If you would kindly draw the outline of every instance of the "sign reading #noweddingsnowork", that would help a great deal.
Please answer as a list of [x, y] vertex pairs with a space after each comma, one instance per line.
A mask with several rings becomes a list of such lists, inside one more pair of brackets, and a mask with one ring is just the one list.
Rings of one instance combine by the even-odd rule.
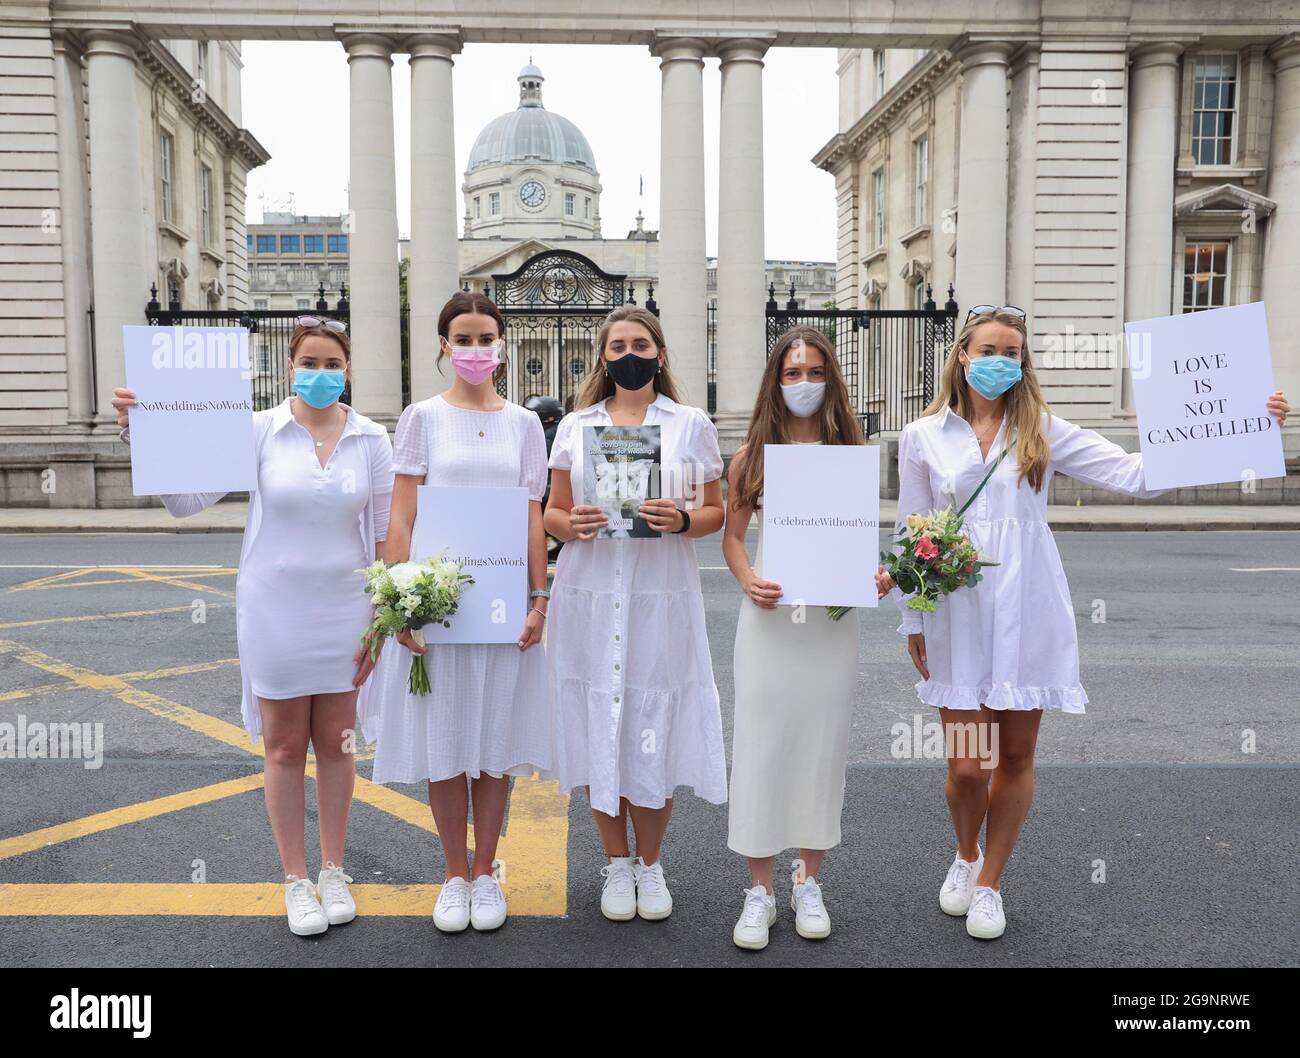
[[1146, 485], [1155, 490], [1286, 476], [1279, 424], [1267, 413], [1266, 402], [1274, 387], [1264, 304], [1260, 302], [1125, 324]]
[[417, 515], [412, 537], [411, 560], [442, 557], [462, 563], [462, 571], [475, 579], [463, 589], [457, 614], [450, 619], [451, 628], [431, 623], [423, 628], [425, 643], [516, 643], [523, 631], [528, 609], [528, 490], [522, 487], [425, 486], [417, 488]]
[[236, 327], [138, 326], [123, 326], [126, 386], [135, 392], [138, 404], [128, 412], [133, 494], [139, 496], [202, 492], [241, 492], [256, 488], [252, 392], [248, 353], [248, 330]]
[[880, 492], [879, 486], [880, 452], [878, 446], [793, 444], [765, 446], [764, 459], [762, 578], [782, 586], [781, 605], [876, 607], [878, 602], [874, 575], [878, 565]]

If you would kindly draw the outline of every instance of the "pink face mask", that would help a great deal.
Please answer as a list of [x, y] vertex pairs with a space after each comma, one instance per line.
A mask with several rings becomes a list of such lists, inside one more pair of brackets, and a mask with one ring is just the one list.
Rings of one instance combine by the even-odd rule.
[[490, 377], [501, 363], [498, 343], [488, 347], [462, 346], [453, 346], [451, 350], [451, 359], [455, 370], [464, 380], [472, 385], [479, 385]]

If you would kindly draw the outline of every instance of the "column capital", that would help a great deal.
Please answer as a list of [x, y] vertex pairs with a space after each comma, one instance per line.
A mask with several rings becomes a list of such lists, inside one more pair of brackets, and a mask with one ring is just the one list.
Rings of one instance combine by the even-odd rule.
[[1167, 65], [1177, 67], [1184, 50], [1184, 45], [1176, 42], [1151, 42], [1137, 45], [1130, 50], [1131, 61], [1135, 69]]
[[349, 62], [356, 58], [378, 58], [386, 60], [391, 64], [393, 52], [397, 50], [397, 43], [389, 36], [379, 32], [361, 30], [355, 31], [339, 32], [339, 38], [347, 52]]
[[720, 40], [716, 42], [714, 50], [723, 65], [736, 61], [761, 63], [766, 52], [775, 41], [775, 33], [766, 35], [748, 36]]
[[964, 72], [981, 65], [996, 65], [1007, 66], [1011, 55], [1017, 44], [1006, 40], [977, 38], [967, 35], [959, 39], [949, 50]]
[[462, 51], [463, 43], [459, 26], [415, 33], [404, 38], [401, 45], [409, 54], [411, 62], [425, 58], [436, 58], [450, 60]]
[[1266, 53], [1275, 63], [1275, 72], [1280, 72], [1291, 69], [1300, 64], [1300, 34], [1291, 33], [1270, 45]]
[[132, 30], [122, 29], [89, 29], [83, 34], [84, 54], [88, 57], [95, 54], [111, 54], [126, 58], [136, 64], [141, 59], [146, 42], [141, 36]]
[[1028, 67], [1037, 67], [1041, 65], [1041, 42], [1033, 41], [1024, 43], [1015, 48], [1009, 59], [1009, 72], [1013, 77]]
[[702, 67], [704, 57], [708, 51], [708, 44], [703, 38], [656, 31], [649, 48], [653, 55], [660, 58], [662, 63], [681, 61], [696, 62]]

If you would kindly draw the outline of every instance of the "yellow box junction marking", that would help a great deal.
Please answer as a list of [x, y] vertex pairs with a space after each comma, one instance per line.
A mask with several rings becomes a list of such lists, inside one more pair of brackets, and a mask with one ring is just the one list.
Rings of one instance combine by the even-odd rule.
[[[276, 883], [0, 883], [0, 917], [87, 915], [101, 916], [146, 915], [283, 916], [282, 886]], [[503, 880], [514, 914], [558, 916], [567, 912], [567, 858], [568, 796], [560, 793], [557, 784], [533, 778], [515, 780], [507, 826], [496, 853], [504, 868]], [[132, 682], [208, 671], [233, 663], [235, 659], [108, 676], [64, 661], [15, 641], [0, 639], [0, 653], [61, 678], [63, 682], [1, 694], [0, 701], [16, 700], [54, 691], [88, 690], [108, 694], [119, 701], [256, 756], [264, 756], [263, 743], [252, 744], [242, 727], [134, 686]], [[107, 830], [245, 793], [265, 785], [260, 773], [101, 812], [0, 841], [0, 860]], [[351, 886], [361, 915], [427, 917], [441, 886], [361, 884]], [[437, 834], [428, 805], [357, 775], [354, 798], [424, 831]], [[119, 567], [139, 580], [154, 581], [178, 588], [233, 594], [193, 582], [194, 577], [234, 571], [185, 569], [185, 579], [161, 571]], [[2, 623], [0, 629], [82, 621], [152, 616], [190, 610], [189, 605], [166, 608]], [[94, 586], [70, 581], [82, 573], [107, 571], [101, 566], [40, 579], [17, 588]], [[310, 762], [305, 773], [314, 780], [317, 769]]]

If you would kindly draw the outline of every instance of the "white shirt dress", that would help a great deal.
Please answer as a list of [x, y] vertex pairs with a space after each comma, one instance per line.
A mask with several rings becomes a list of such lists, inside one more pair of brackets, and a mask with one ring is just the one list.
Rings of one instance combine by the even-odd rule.
[[[410, 695], [408, 685], [412, 653], [392, 639], [384, 644], [361, 715], [362, 732], [369, 742], [377, 742], [373, 778], [378, 783], [412, 783], [444, 780], [460, 775], [549, 775], [552, 767], [552, 706], [544, 646], [541, 642], [522, 652], [516, 644], [429, 644], [425, 659], [432, 691], [426, 695]], [[535, 413], [513, 402], [494, 412], [457, 408], [438, 395], [407, 407], [400, 418], [395, 437], [394, 473], [422, 477], [429, 486], [526, 487], [530, 501], [542, 501], [546, 486], [546, 447], [541, 421]]]
[[[948, 709], [977, 710], [982, 704], [997, 710], [1051, 709], [1083, 714], [1088, 698], [1080, 682], [1075, 618], [1069, 589], [1046, 513], [1051, 474], [1062, 473], [1088, 484], [1146, 499], [1162, 492], [1145, 488], [1141, 453], [1129, 453], [1097, 433], [1045, 414], [1043, 427], [1051, 448], [1048, 469], [1040, 491], [1018, 478], [1019, 470], [1013, 446], [964, 516], [969, 535], [983, 556], [1000, 564], [983, 570], [981, 583], [941, 597], [933, 614], [906, 609], [904, 595], [894, 589], [902, 617], [899, 634], [924, 633], [929, 677], [915, 684], [921, 702]], [[951, 505], [955, 511], [972, 495], [1005, 444], [1005, 419], [984, 458], [970, 423], [949, 408], [908, 424], [899, 435], [899, 493], [896, 531], [910, 516]]]
[[[713, 804], [726, 802], [727, 781], [718, 692], [713, 677], [699, 572], [692, 539], [683, 534], [665, 534], [657, 538], [574, 540], [563, 545], [552, 589], [547, 643], [557, 703], [556, 767], [562, 790], [588, 785], [592, 808], [616, 816], [623, 796], [638, 807], [659, 808], [683, 785]], [[688, 480], [703, 484], [720, 478], [723, 469], [715, 426], [701, 410], [678, 404], [661, 393], [647, 409], [644, 424], [661, 426], [661, 480], [664, 495], [684, 507]], [[549, 462], [555, 473], [569, 472], [575, 505], [591, 502], [584, 495], [583, 427], [612, 424], [603, 402], [564, 417], [558, 427]]]
[[[341, 437], [324, 468], [320, 466], [312, 436], [292, 415], [289, 400], [253, 415], [258, 466], [256, 487], [251, 493], [236, 585], [236, 628], [242, 679], [242, 718], [251, 740], [262, 734], [258, 699], [279, 700], [309, 695], [352, 692], [360, 640], [373, 615], [362, 570], [374, 559], [376, 541], [386, 536], [392, 487], [392, 448], [386, 429], [349, 408]], [[185, 518], [221, 500], [224, 492], [162, 496], [163, 503], [172, 514]]]

